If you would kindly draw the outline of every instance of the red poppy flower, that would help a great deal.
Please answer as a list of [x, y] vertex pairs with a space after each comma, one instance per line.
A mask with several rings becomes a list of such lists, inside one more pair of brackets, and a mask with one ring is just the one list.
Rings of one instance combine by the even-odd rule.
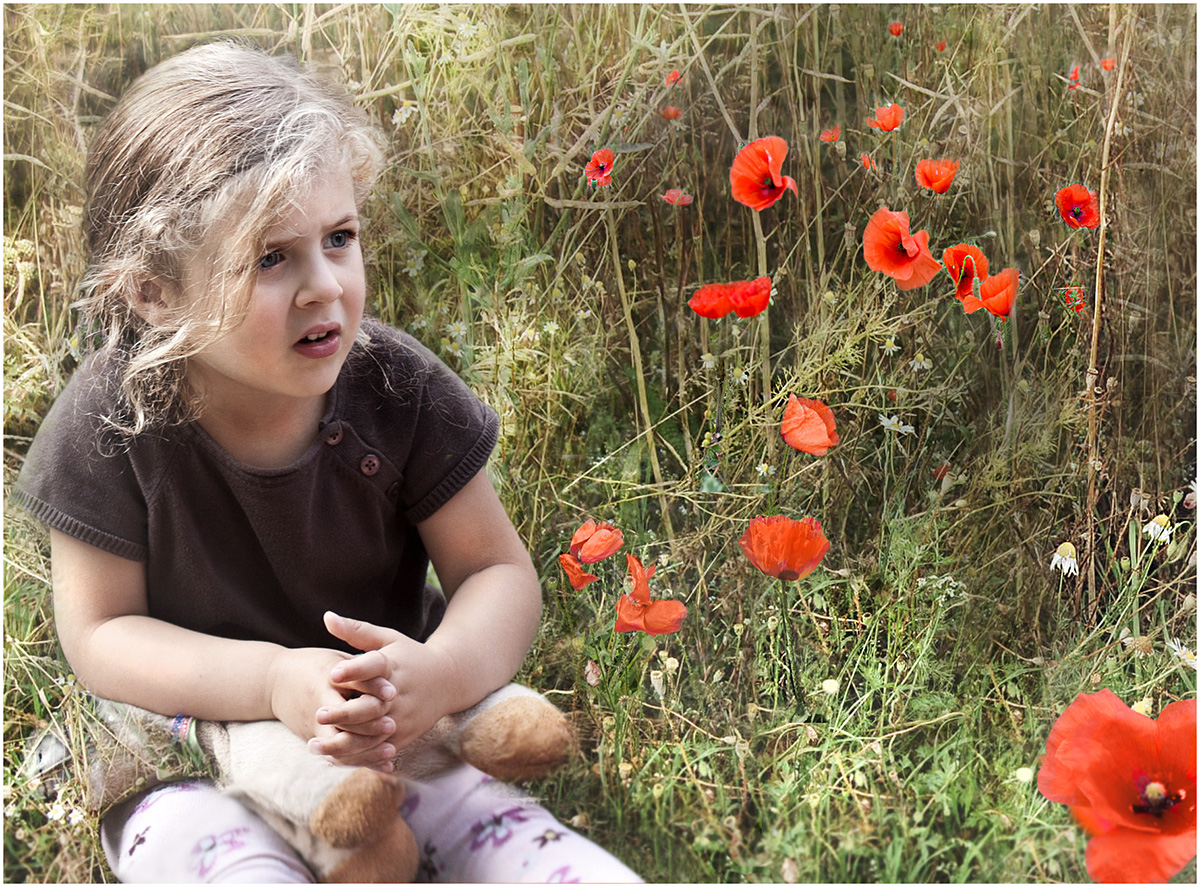
[[956, 286], [955, 296], [962, 301], [970, 296], [975, 304], [971, 307], [964, 306], [969, 314], [982, 307], [982, 303], [974, 298], [974, 280], [982, 281], [988, 277], [988, 259], [977, 247], [964, 243], [947, 248], [943, 254], [943, 263], [948, 273], [955, 282]]
[[922, 159], [915, 166], [915, 177], [919, 186], [930, 189], [939, 194], [946, 193], [956, 174], [959, 164], [955, 161], [948, 159]]
[[1069, 79], [1073, 81], [1079, 80], [1080, 76], [1080, 66], [1076, 63], [1069, 74]]
[[782, 164], [789, 150], [787, 144], [782, 138], [772, 136], [754, 140], [740, 150], [731, 167], [730, 176], [733, 198], [757, 211], [771, 206], [782, 197], [784, 190], [789, 188], [798, 196], [798, 186], [793, 178], [781, 174]]
[[688, 301], [688, 305], [699, 315], [711, 319], [719, 319], [727, 315], [732, 309], [729, 300], [729, 284], [706, 284], [697, 290]]
[[1102, 59], [1100, 63], [1103, 70], [1108, 71], [1114, 70], [1116, 65], [1116, 59], [1111, 57]]
[[621, 595], [616, 604], [617, 618], [614, 628], [615, 632], [643, 631], [653, 635], [679, 632], [688, 609], [682, 602], [675, 600], [651, 600], [648, 581], [655, 571], [655, 564], [646, 570], [636, 556], [627, 553], [627, 563], [633, 583], [633, 593]]
[[623, 533], [610, 523], [602, 521], [597, 524], [594, 520], [589, 519], [575, 531], [570, 543], [570, 554], [583, 563], [588, 564], [602, 560], [614, 554], [623, 544]]
[[870, 170], [878, 168], [874, 160], [866, 153], [861, 153], [860, 159], [864, 168]]
[[678, 69], [670, 71], [672, 72], [667, 76], [665, 81], [666, 85], [670, 87], [675, 85], [681, 78], [681, 73]]
[[[1019, 271], [1015, 268], [1008, 268], [981, 281], [979, 301], [993, 316], [1007, 318], [1016, 300], [1019, 284]], [[964, 298], [963, 303], [966, 309], [969, 300]], [[970, 308], [966, 313], [972, 313]]]
[[559, 554], [559, 563], [563, 568], [574, 590], [579, 591], [598, 578], [597, 576], [584, 571], [579, 561], [572, 555], [568, 553]]
[[840, 137], [840, 125], [835, 125], [835, 126], [820, 133], [819, 137], [822, 142], [831, 143], [837, 142]]
[[815, 518], [807, 517], [797, 521], [782, 515], [752, 518], [746, 531], [738, 542], [752, 564], [762, 572], [784, 581], [795, 581], [813, 572], [830, 548], [830, 542], [824, 537], [821, 525]]
[[668, 190], [660, 197], [669, 204], [680, 206], [685, 206], [690, 205], [693, 201], [693, 196], [677, 188], [673, 188]]
[[908, 215], [903, 212], [893, 212], [883, 206], [873, 214], [866, 227], [863, 240], [865, 258], [870, 269], [892, 276], [900, 289], [907, 290], [926, 285], [943, 267], [930, 253], [928, 245], [928, 231], [922, 231], [910, 236]]
[[1092, 694], [1080, 694], [1063, 713], [1050, 731], [1046, 746], [1046, 758], [1038, 774], [1038, 790], [1051, 802], [1067, 804], [1073, 817], [1092, 836], [1086, 851], [1087, 872], [1097, 882], [1165, 882], [1179, 872], [1196, 854], [1196, 758], [1197, 742], [1196, 699], [1167, 704], [1156, 721], [1131, 710], [1109, 689]]
[[905, 111], [900, 105], [893, 103], [876, 108], [876, 118], [867, 118], [867, 124], [882, 131], [893, 131], [901, 125], [905, 115]]
[[673, 120], [679, 118], [682, 113], [680, 109], [674, 106], [668, 105], [661, 110], [662, 117], [667, 120]]
[[751, 281], [737, 281], [729, 283], [718, 283], [706, 285], [697, 290], [689, 300], [688, 304], [697, 314], [712, 319], [720, 319], [732, 311], [742, 318], [754, 316], [760, 313], [768, 306], [771, 292], [771, 278], [764, 276]]
[[939, 481], [944, 480], [949, 473], [951, 467], [948, 463], [944, 463], [932, 472], [934, 477]]
[[592, 184], [601, 187], [610, 185], [612, 170], [615, 160], [615, 153], [612, 149], [604, 148], [596, 151], [585, 167], [585, 174]]
[[1100, 222], [1097, 195], [1081, 185], [1072, 184], [1057, 191], [1055, 197], [1056, 206], [1065, 223], [1072, 228], [1097, 228]]
[[786, 406], [781, 425], [781, 434], [786, 443], [795, 449], [816, 456], [823, 456], [828, 452], [829, 448], [839, 443], [834, 416], [829, 407], [820, 401], [800, 398], [791, 393]]
[[903, 33], [904, 25], [899, 22], [893, 22], [889, 24], [888, 29], [889, 33], [894, 37], [899, 37]]
[[947, 43], [944, 39], [935, 44], [935, 48], [939, 53], [945, 50], [947, 46]]

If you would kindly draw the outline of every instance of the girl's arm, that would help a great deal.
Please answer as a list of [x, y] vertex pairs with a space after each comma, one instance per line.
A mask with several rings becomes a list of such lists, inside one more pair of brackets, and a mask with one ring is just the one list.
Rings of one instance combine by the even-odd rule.
[[[390, 741], [401, 748], [422, 734], [443, 715], [466, 709], [511, 680], [520, 666], [536, 634], [541, 612], [540, 582], [528, 554], [484, 471], [480, 472], [418, 528], [449, 604], [441, 624], [424, 644], [389, 629], [331, 615], [325, 621], [332, 633], [361, 650], [382, 652], [382, 657], [372, 653], [339, 663], [332, 671], [333, 681], [363, 681], [383, 675], [398, 691], [386, 708], [398, 727]], [[312, 748], [347, 763], [362, 763], [352, 755], [342, 754], [341, 737], [310, 743]], [[327, 714], [319, 717], [322, 723], [341, 725]]]
[[[98, 695], [168, 715], [183, 713], [210, 720], [253, 720], [278, 718], [303, 738], [335, 732], [316, 722], [315, 713], [322, 705], [350, 709], [349, 723], [358, 722], [344, 740], [362, 754], [382, 743], [394, 726], [382, 716], [385, 703], [379, 698], [393, 692], [381, 681], [360, 688], [369, 691], [349, 702], [329, 682], [329, 670], [347, 655], [331, 649], [306, 648], [291, 650], [272, 643], [221, 638], [186, 629], [148, 616], [145, 564], [116, 556], [55, 530], [51, 530], [53, 596], [56, 628], [65, 656], [83, 685]], [[389, 749], [379, 748], [376, 754], [380, 760], [390, 757]]]

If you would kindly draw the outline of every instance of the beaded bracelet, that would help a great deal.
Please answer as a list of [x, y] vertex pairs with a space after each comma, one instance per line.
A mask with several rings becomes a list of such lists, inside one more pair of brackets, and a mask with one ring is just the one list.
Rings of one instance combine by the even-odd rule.
[[188, 738], [192, 724], [193, 717], [182, 714], [177, 714], [174, 718], [169, 729], [169, 735], [172, 741], [180, 745], [184, 745]]

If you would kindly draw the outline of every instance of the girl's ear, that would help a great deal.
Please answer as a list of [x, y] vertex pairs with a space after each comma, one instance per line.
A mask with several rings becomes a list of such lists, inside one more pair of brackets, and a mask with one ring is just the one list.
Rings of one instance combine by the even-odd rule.
[[166, 314], [170, 311], [169, 284], [165, 286], [158, 278], [147, 278], [141, 282], [134, 297], [133, 304], [134, 311], [144, 320], [152, 325], [159, 325], [166, 321]]

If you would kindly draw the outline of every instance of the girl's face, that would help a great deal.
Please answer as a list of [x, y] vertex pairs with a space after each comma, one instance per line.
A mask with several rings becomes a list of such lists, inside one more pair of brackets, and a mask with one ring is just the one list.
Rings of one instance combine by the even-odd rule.
[[244, 319], [232, 330], [188, 362], [187, 381], [205, 397], [206, 408], [262, 411], [323, 408], [325, 394], [332, 388], [359, 331], [365, 302], [365, 279], [359, 239], [359, 223], [352, 180], [348, 171], [340, 168], [315, 185], [309, 196], [265, 233], [266, 248], [258, 262], [256, 283]]

